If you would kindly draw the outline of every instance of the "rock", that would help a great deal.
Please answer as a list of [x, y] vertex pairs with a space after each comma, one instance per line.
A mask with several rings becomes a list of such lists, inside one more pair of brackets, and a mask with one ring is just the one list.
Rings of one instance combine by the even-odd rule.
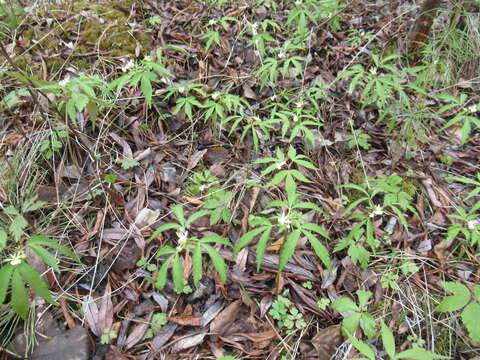
[[75, 328], [68, 330], [61, 334], [53, 337], [51, 340], [38, 346], [34, 351], [29, 360], [85, 360], [89, 359], [90, 351], [90, 343], [87, 331], [86, 329], [80, 326], [76, 326]]

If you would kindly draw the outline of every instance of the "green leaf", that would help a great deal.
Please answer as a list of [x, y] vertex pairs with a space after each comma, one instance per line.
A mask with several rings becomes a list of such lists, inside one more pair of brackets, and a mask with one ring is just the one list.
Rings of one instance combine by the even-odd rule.
[[9, 230], [10, 232], [13, 236], [15, 241], [18, 242], [21, 238], [24, 233], [24, 229], [28, 226], [28, 223], [22, 215], [16, 215], [10, 225]]
[[361, 315], [360, 323], [363, 330], [365, 334], [370, 339], [376, 336], [376, 323], [374, 318], [370, 313], [364, 312]]
[[49, 238], [45, 236], [31, 236], [27, 243], [28, 246], [32, 245], [36, 245], [45, 246], [57, 251], [63, 255], [72, 259], [76, 261], [81, 262], [77, 255], [66, 246], [58, 243], [56, 240]]
[[303, 230], [302, 232], [307, 238], [310, 244], [314, 250], [316, 254], [327, 268], [329, 272], [331, 272], [333, 267], [332, 263], [330, 258], [328, 249], [312, 234], [310, 232]]
[[441, 302], [436, 309], [436, 311], [441, 312], [449, 312], [458, 310], [462, 308], [469, 302], [470, 298], [470, 292], [466, 286], [460, 283], [454, 282], [442, 282], [443, 287], [448, 291], [454, 293], [454, 295], [446, 296]]
[[478, 321], [478, 317], [480, 313], [480, 304], [476, 302], [473, 302], [468, 305], [465, 308], [462, 312], [461, 315], [462, 322], [466, 328], [470, 337], [475, 345], [480, 343], [480, 322]]
[[395, 341], [392, 333], [388, 327], [387, 327], [383, 321], [381, 323], [381, 336], [384, 348], [388, 355], [393, 359], [395, 358]]
[[190, 216], [186, 222], [186, 224], [185, 224], [187, 227], [200, 218], [208, 215], [211, 213], [211, 210], [199, 210], [201, 211], [197, 211]]
[[28, 314], [29, 308], [29, 299], [27, 291], [23, 280], [17, 268], [15, 268], [12, 275], [12, 294], [11, 298], [12, 308], [22, 319], [26, 320]]
[[130, 158], [124, 157], [121, 162], [121, 166], [124, 170], [128, 170], [137, 166], [141, 164], [136, 160]]
[[1, 229], [0, 230], [0, 252], [4, 250], [7, 244], [7, 240], [8, 236], [7, 232]]
[[202, 276], [202, 257], [201, 248], [199, 243], [197, 243], [194, 250], [192, 258], [192, 270], [193, 280], [196, 287]]
[[53, 305], [57, 304], [55, 300], [52, 298], [47, 284], [34, 269], [24, 262], [16, 266], [22, 277], [28, 284], [33, 290], [36, 294]]
[[404, 359], [425, 360], [445, 359], [449, 359], [450, 357], [439, 355], [421, 348], [412, 348], [414, 349], [409, 349], [399, 353], [396, 355], [395, 359]]
[[257, 244], [256, 249], [257, 270], [257, 272], [259, 272], [267, 246], [270, 236], [272, 229], [270, 226], [266, 231], [264, 231]]
[[38, 245], [32, 244], [30, 244], [29, 247], [32, 251], [40, 257], [43, 261], [45, 263], [53, 268], [55, 272], [60, 272], [60, 269], [58, 265], [58, 261], [56, 259], [50, 252]]
[[0, 304], [3, 304], [5, 300], [10, 282], [14, 266], [8, 264], [0, 268]]
[[297, 244], [301, 234], [300, 230], [296, 230], [292, 231], [287, 237], [281, 248], [280, 252], [279, 259], [278, 271], [282, 271], [284, 266], [288, 263], [289, 259], [293, 256]]
[[[152, 105], [152, 96], [153, 92], [152, 85], [151, 83], [152, 79], [151, 73], [143, 73], [142, 78], [141, 76], [140, 88], [145, 98], [147, 105], [150, 106]], [[155, 74], [152, 78], [156, 78]]]
[[220, 276], [223, 285], [226, 282], [227, 278], [227, 268], [224, 260], [222, 256], [211, 246], [207, 244], [202, 244], [202, 246], [207, 252], [216, 270]]
[[306, 229], [314, 232], [318, 234], [327, 239], [329, 239], [329, 235], [326, 230], [322, 227], [316, 224], [312, 223], [304, 223], [306, 224], [302, 224], [302, 229]]
[[173, 229], [178, 230], [182, 227], [178, 224], [174, 223], [167, 223], [158, 227], [152, 234], [149, 238], [148, 241], [150, 241], [154, 239], [161, 233], [168, 230]]
[[358, 350], [370, 360], [375, 360], [375, 353], [373, 349], [365, 343], [359, 340], [350, 334], [348, 334], [349, 339], [353, 346]]
[[178, 204], [179, 205], [176, 205], [171, 208], [173, 212], [180, 224], [184, 225], [185, 224], [186, 226], [186, 223], [184, 215], [184, 210], [183, 206]]
[[361, 317], [361, 313], [356, 312], [352, 314], [345, 317], [342, 322], [342, 327], [344, 332], [348, 334], [349, 333], [355, 333], [356, 329], [357, 329], [360, 322]]
[[158, 272], [155, 284], [156, 288], [160, 290], [162, 290], [166, 284], [167, 280], [167, 274], [169, 265], [173, 259], [174, 255], [172, 255], [164, 262], [160, 268], [159, 272]]
[[179, 254], [175, 254], [173, 260], [173, 267], [172, 274], [175, 287], [175, 291], [178, 293], [182, 292], [184, 288], [184, 269]]
[[257, 228], [255, 228], [242, 235], [237, 243], [235, 244], [233, 253], [235, 257], [236, 256], [240, 250], [251, 242], [256, 236], [265, 231], [272, 226], [268, 225], [264, 225], [266, 226], [261, 226]]
[[344, 312], [351, 311], [359, 312], [360, 310], [356, 303], [351, 299], [346, 297], [340, 297], [332, 302], [332, 305], [334, 309], [340, 312]]

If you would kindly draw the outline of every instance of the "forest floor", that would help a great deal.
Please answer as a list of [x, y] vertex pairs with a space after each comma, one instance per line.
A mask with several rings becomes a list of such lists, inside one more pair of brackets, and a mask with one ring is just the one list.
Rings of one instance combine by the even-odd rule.
[[480, 245], [480, 96], [480, 14], [477, 1], [451, 1], [430, 12], [434, 23], [422, 46], [410, 43], [421, 5], [411, 1], [264, 0], [252, 1], [207, 0], [189, 1], [79, 1], [19, 3], [14, 0], [0, 3], [0, 332], [2, 358], [61, 359], [422, 359], [480, 359], [480, 270], [478, 253]]

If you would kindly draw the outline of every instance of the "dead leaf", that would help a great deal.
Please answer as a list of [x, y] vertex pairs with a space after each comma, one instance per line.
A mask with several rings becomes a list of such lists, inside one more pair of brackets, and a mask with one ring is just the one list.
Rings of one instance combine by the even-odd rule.
[[143, 339], [143, 337], [148, 329], [150, 325], [150, 321], [152, 316], [153, 316], [153, 312], [150, 313], [150, 314], [145, 317], [145, 319], [142, 319], [138, 322], [136, 324], [133, 331], [130, 333], [126, 340], [125, 345], [125, 349], [129, 349], [134, 346]]
[[315, 348], [318, 354], [318, 359], [330, 359], [337, 349], [343, 340], [340, 330], [340, 325], [336, 325], [320, 330], [312, 339], [312, 344]]
[[180, 316], [173, 316], [168, 318], [168, 320], [174, 323], [184, 326], [200, 326], [202, 317], [197, 315], [182, 315]]
[[196, 166], [206, 153], [207, 153], [208, 149], [206, 149], [198, 151], [192, 155], [188, 161], [187, 166], [187, 171], [189, 171], [196, 167]]
[[212, 323], [210, 327], [210, 333], [219, 334], [225, 335], [225, 334], [228, 329], [236, 319], [241, 307], [241, 300], [236, 300], [225, 308], [215, 319]]
[[176, 342], [172, 348], [172, 353], [177, 353], [181, 351], [192, 347], [198, 345], [203, 342], [204, 339], [206, 335], [206, 333], [202, 333], [194, 335], [183, 338], [177, 342]]

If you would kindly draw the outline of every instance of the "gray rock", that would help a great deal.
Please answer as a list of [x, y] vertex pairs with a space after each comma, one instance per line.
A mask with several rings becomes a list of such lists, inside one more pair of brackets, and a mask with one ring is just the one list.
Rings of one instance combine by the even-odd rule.
[[61, 334], [54, 337], [49, 341], [38, 346], [34, 351], [29, 360], [86, 360], [89, 358], [90, 350], [90, 343], [87, 330], [79, 325], [74, 328], [68, 330]]

